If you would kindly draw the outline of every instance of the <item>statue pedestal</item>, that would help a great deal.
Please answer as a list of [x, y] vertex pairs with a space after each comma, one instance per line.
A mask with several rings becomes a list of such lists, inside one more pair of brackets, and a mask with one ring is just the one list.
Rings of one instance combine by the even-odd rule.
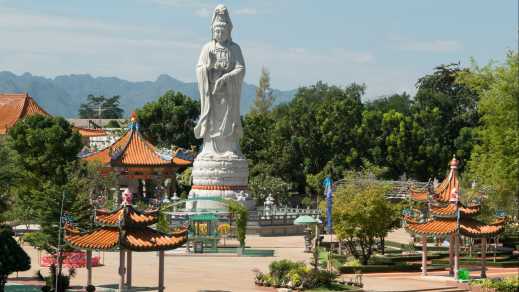
[[[236, 199], [241, 195], [248, 193], [248, 162], [244, 157], [232, 156], [234, 157], [213, 155], [209, 156], [206, 155], [202, 156], [198, 155], [193, 164], [192, 177], [193, 182], [186, 205], [187, 211], [214, 211], [226, 209], [222, 201], [226, 199]], [[252, 200], [248, 199], [243, 203], [248, 207], [254, 207]]]

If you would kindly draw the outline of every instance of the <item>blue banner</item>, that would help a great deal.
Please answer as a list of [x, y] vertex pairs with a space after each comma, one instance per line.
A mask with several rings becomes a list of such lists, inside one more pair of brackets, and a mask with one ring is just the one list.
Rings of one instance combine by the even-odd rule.
[[331, 234], [332, 230], [332, 216], [333, 196], [333, 192], [332, 190], [333, 186], [333, 182], [330, 176], [328, 176], [324, 179], [323, 184], [324, 188], [325, 186], [325, 195], [327, 204], [326, 221], [326, 227], [327, 233]]

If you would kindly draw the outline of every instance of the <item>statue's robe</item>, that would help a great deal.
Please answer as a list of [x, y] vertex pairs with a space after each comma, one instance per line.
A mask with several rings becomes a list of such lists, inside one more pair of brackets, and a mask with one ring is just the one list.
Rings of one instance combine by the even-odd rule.
[[[194, 130], [196, 138], [203, 138], [204, 142], [203, 148], [201, 154], [208, 153], [214, 154], [231, 153], [237, 155], [241, 155], [239, 148], [239, 140], [243, 132], [240, 117], [240, 102], [241, 88], [245, 72], [245, 65], [240, 47], [232, 41], [228, 41], [225, 45], [219, 45], [214, 41], [210, 41], [202, 49], [196, 71], [200, 95], [201, 107], [201, 115]], [[227, 74], [227, 79], [221, 87], [213, 94], [214, 87], [217, 79]]]

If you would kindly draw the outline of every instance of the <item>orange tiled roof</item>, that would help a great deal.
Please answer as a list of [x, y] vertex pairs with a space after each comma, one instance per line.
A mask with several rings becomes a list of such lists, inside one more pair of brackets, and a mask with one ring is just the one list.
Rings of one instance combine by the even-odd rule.
[[96, 137], [107, 136], [107, 132], [105, 130], [101, 129], [90, 129], [86, 128], [74, 127], [75, 130], [83, 137]]
[[[457, 229], [456, 224], [457, 226], [456, 218], [438, 218], [422, 223], [416, 223], [418, 222], [406, 218], [407, 223], [406, 228], [409, 232], [421, 235], [429, 235], [431, 236], [446, 235], [455, 233]], [[471, 218], [460, 218], [460, 233], [465, 236], [472, 237], [487, 237], [497, 235], [503, 231], [503, 225], [487, 225], [481, 222]]]
[[128, 131], [111, 146], [82, 158], [88, 161], [97, 161], [104, 165], [109, 164], [112, 166], [119, 166], [134, 167], [138, 166], [151, 167], [161, 167], [177, 165], [182, 166], [193, 164], [191, 161], [177, 157], [175, 157], [171, 160], [162, 158], [157, 152], [157, 149], [149, 142], [145, 139], [136, 127], [133, 127]]
[[122, 207], [114, 211], [100, 210], [96, 210], [96, 221], [99, 223], [109, 225], [119, 225], [126, 211], [125, 224], [134, 225], [142, 225], [147, 226], [156, 223], [158, 220], [158, 210], [154, 210], [142, 212], [135, 210], [131, 205], [126, 207]]
[[83, 234], [69, 235], [65, 235], [65, 240], [73, 246], [78, 248], [87, 249], [109, 250], [117, 247], [135, 251], [151, 251], [173, 249], [183, 245], [187, 240], [187, 229], [168, 235], [152, 229], [148, 227], [133, 229], [129, 229], [121, 234], [119, 228], [115, 227], [102, 227]]
[[38, 114], [48, 116], [49, 114], [44, 110], [26, 93], [0, 93], [0, 135], [6, 134], [8, 129], [12, 127], [17, 121], [26, 117], [27, 116]]
[[417, 201], [427, 201], [428, 199], [428, 192], [426, 191], [419, 191], [411, 190], [410, 193], [411, 199]]
[[128, 230], [124, 242], [124, 246], [129, 249], [133, 250], [142, 251], [161, 250], [177, 248], [184, 244], [187, 240], [187, 229], [186, 229], [179, 233], [175, 233], [171, 235], [167, 235], [147, 227], [143, 229], [136, 229]]
[[458, 160], [454, 157], [450, 163], [450, 170], [449, 174], [439, 186], [435, 190], [435, 200], [442, 202], [448, 202], [455, 192], [459, 195], [460, 191], [460, 184], [458, 179], [457, 172]]
[[100, 249], [107, 250], [116, 248], [119, 244], [119, 229], [116, 227], [104, 227], [82, 234], [65, 235], [65, 240], [75, 247], [87, 249]]
[[[451, 203], [446, 206], [432, 206], [431, 208], [431, 212], [433, 215], [440, 216], [455, 216], [456, 214], [456, 204], [452, 203]], [[461, 214], [467, 216], [472, 216], [478, 214], [480, 210], [480, 205], [473, 205], [471, 206], [461, 206], [460, 209]]]

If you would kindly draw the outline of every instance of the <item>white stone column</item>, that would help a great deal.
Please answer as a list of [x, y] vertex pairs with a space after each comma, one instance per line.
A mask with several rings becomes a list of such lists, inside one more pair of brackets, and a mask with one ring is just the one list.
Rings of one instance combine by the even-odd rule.
[[160, 251], [159, 252], [159, 271], [158, 286], [158, 290], [159, 292], [163, 292], [165, 291], [164, 282], [164, 251], [162, 250]]
[[482, 238], [481, 241], [481, 278], [486, 278], [486, 254], [487, 240], [486, 238]]
[[427, 237], [422, 235], [421, 239], [422, 247], [422, 276], [427, 276]]
[[124, 290], [125, 263], [125, 253], [124, 249], [121, 248], [119, 254], [120, 252], [119, 261], [120, 259], [118, 274], [119, 272], [119, 278], [120, 276], [118, 290], [119, 292], [123, 292]]
[[133, 251], [130, 250], [126, 251], [127, 262], [126, 265], [126, 284], [128, 288], [131, 288], [132, 286], [132, 252]]
[[87, 250], [86, 253], [86, 259], [87, 277], [87, 286], [92, 285], [92, 250]]

